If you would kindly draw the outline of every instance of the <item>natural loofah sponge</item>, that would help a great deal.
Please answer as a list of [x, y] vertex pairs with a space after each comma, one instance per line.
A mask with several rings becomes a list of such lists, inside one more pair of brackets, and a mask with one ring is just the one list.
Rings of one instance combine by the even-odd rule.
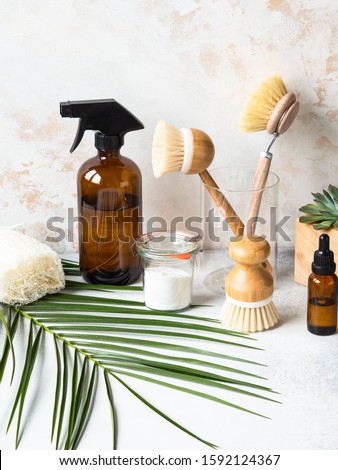
[[51, 294], [59, 291], [64, 288], [65, 284], [64, 274], [59, 256], [49, 247], [31, 237], [22, 234], [6, 227], [0, 227], [0, 302], [11, 305], [24, 305], [35, 301], [47, 294]]

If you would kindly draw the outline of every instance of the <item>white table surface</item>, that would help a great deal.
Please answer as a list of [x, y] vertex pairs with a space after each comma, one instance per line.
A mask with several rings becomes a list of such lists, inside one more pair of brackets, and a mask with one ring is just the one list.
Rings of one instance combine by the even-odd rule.
[[[293, 283], [293, 254], [283, 250], [279, 259], [279, 274], [274, 299], [281, 316], [280, 324], [274, 329], [253, 335], [258, 340], [257, 345], [266, 351], [246, 351], [224, 348], [224, 353], [240, 355], [267, 364], [266, 368], [251, 368], [257, 373], [261, 373], [269, 379], [266, 384], [282, 394], [276, 397], [284, 403], [276, 404], [223, 391], [217, 393], [222, 398], [250, 408], [272, 418], [268, 421], [209, 401], [129, 378], [124, 379], [155, 405], [195, 433], [216, 444], [222, 449], [262, 450], [277, 449], [338, 449], [338, 335], [321, 337], [310, 334], [306, 328], [306, 288]], [[120, 385], [112, 381], [119, 426], [118, 449], [150, 449], [204, 450], [205, 446], [174, 427], [147, 408]], [[22, 425], [24, 430], [19, 449], [54, 449], [50, 442], [50, 432], [55, 382], [55, 358], [53, 341], [45, 335], [43, 342], [44, 353], [40, 356], [35, 368], [27, 398]], [[90, 421], [78, 449], [98, 450], [111, 449], [112, 439], [109, 409], [103, 380], [99, 379], [96, 400]], [[9, 389], [9, 369], [0, 388], [0, 440], [2, 449], [14, 449], [15, 425], [6, 436], [5, 430], [14, 396], [15, 384]], [[197, 272], [194, 303], [210, 303], [213, 307], [203, 307], [200, 313], [217, 317], [224, 299], [209, 292], [203, 286], [201, 273]], [[23, 347], [28, 333], [21, 328], [16, 336], [17, 364], [16, 384], [22, 367]], [[143, 294], [133, 292], [132, 297], [141, 299]]]

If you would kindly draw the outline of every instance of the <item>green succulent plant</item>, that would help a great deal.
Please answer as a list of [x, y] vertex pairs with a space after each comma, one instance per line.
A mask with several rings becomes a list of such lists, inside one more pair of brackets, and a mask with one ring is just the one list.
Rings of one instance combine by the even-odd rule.
[[314, 229], [319, 230], [324, 229], [328, 229], [332, 227], [338, 227], [338, 188], [330, 184], [327, 191], [323, 189], [323, 193], [312, 193], [314, 198], [314, 202], [301, 207], [299, 210], [307, 215], [299, 217], [300, 222], [303, 223], [312, 224]]

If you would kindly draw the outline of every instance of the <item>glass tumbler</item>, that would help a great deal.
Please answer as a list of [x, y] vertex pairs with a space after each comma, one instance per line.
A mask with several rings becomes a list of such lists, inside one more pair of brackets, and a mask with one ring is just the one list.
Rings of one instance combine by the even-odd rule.
[[180, 311], [190, 306], [192, 302], [192, 297], [193, 279], [195, 259], [197, 253], [200, 249], [200, 241], [192, 233], [184, 232], [157, 231], [145, 234], [138, 238], [136, 244], [137, 250], [141, 257], [142, 263], [145, 304], [150, 309], [161, 311]]
[[[211, 292], [225, 296], [225, 276], [234, 265], [234, 261], [229, 257], [227, 248], [234, 235], [225, 220], [220, 210], [216, 206], [208, 191], [209, 188], [202, 184], [202, 211], [204, 242], [204, 251], [201, 262], [204, 276], [204, 284]], [[251, 199], [255, 192], [253, 188], [255, 172], [255, 167], [236, 167], [217, 168], [209, 171], [214, 180], [218, 186], [215, 190], [220, 192], [229, 202], [245, 226], [248, 222], [248, 216]], [[278, 201], [279, 177], [274, 173], [270, 171], [266, 185], [262, 191], [262, 197], [258, 219], [255, 231], [256, 235], [264, 236], [269, 243], [271, 251], [269, 259], [273, 272], [274, 279], [276, 282], [277, 266], [277, 239], [276, 226], [278, 218]]]

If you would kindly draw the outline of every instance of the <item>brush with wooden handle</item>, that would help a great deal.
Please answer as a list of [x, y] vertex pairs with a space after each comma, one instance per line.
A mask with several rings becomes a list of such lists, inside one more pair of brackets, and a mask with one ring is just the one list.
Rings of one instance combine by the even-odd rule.
[[227, 274], [225, 285], [227, 297], [221, 311], [221, 321], [226, 327], [237, 331], [246, 332], [251, 332], [262, 331], [270, 328], [277, 324], [279, 317], [277, 310], [272, 300], [273, 288], [273, 277], [271, 273], [261, 265], [267, 260], [270, 253], [270, 246], [268, 242], [261, 237], [253, 236], [244, 236], [232, 241], [229, 245], [229, 254], [238, 264]]
[[178, 129], [162, 121], [157, 124], [153, 138], [152, 155], [153, 172], [156, 178], [174, 172], [181, 172], [187, 174], [198, 174], [215, 203], [228, 223], [231, 229], [236, 236], [242, 235], [244, 231], [244, 225], [232, 206], [219, 189], [216, 183], [207, 170], [213, 160], [215, 151], [213, 143], [209, 136], [201, 130], [188, 128]]
[[268, 242], [254, 235], [264, 189], [266, 184], [270, 169], [272, 154], [270, 150], [276, 139], [288, 129], [293, 122], [299, 110], [299, 104], [294, 93], [289, 93], [280, 75], [274, 74], [262, 83], [252, 97], [247, 107], [242, 120], [241, 127], [242, 131], [251, 132], [265, 130], [274, 136], [266, 151], [260, 154], [254, 180], [254, 190], [249, 209], [247, 224], [247, 236], [240, 240], [231, 242], [229, 246], [229, 254], [238, 263], [233, 270], [229, 272], [225, 279], [227, 297], [221, 312], [222, 322], [228, 327], [239, 331], [254, 332], [270, 328], [278, 322], [278, 313], [272, 299], [274, 284], [272, 274], [260, 265], [268, 258], [270, 251], [270, 246]]
[[274, 74], [262, 82], [253, 95], [244, 113], [241, 124], [241, 130], [248, 132], [252, 132], [264, 130], [273, 135], [273, 137], [266, 151], [261, 152], [258, 162], [254, 182], [254, 190], [250, 205], [248, 217], [248, 234], [254, 234], [255, 227], [260, 208], [264, 188], [265, 188], [270, 169], [271, 161], [273, 156], [270, 150], [275, 140], [289, 128], [298, 114], [299, 108], [299, 103], [294, 93], [288, 92], [285, 83], [278, 74]]

